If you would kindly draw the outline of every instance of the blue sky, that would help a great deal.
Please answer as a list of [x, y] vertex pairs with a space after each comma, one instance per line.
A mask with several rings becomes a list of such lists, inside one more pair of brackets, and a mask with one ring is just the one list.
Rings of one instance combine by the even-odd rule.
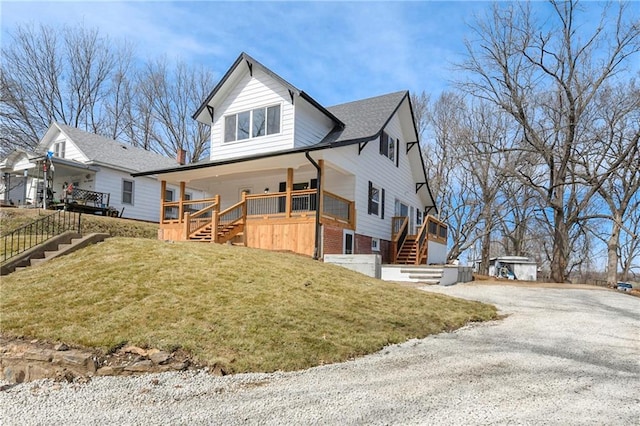
[[472, 22], [474, 15], [490, 10], [490, 2], [215, 2], [211, 1], [183, 2], [23, 2], [1, 1], [3, 44], [6, 40], [6, 32], [18, 24], [30, 23], [51, 25], [83, 23], [89, 27], [96, 27], [115, 40], [126, 40], [134, 45], [141, 58], [165, 55], [170, 59], [180, 58], [188, 63], [207, 67], [220, 77], [243, 50], [326, 106], [394, 91], [408, 89], [413, 92], [426, 91], [436, 95], [449, 86], [449, 80], [455, 75], [450, 64], [460, 60], [464, 51], [464, 38], [471, 35], [466, 24]]
[[[451, 86], [450, 81], [458, 76], [451, 65], [461, 60], [465, 52], [464, 40], [473, 36], [466, 24], [474, 22], [474, 15], [488, 13], [492, 3], [482, 1], [466, 2], [236, 2], [199, 1], [149, 2], [139, 1], [19, 2], [3, 0], [0, 5], [3, 44], [7, 39], [5, 34], [18, 24], [30, 23], [51, 25], [84, 23], [88, 27], [96, 27], [114, 40], [126, 40], [133, 44], [141, 60], [165, 55], [170, 59], [180, 58], [190, 64], [208, 67], [220, 78], [241, 51], [245, 51], [294, 85], [308, 93], [326, 106], [405, 89], [415, 92], [426, 91], [434, 96]], [[584, 3], [585, 8], [599, 13], [601, 3]], [[541, 12], [550, 7], [547, 3], [536, 2], [533, 7]], [[640, 2], [632, 5], [640, 15]]]

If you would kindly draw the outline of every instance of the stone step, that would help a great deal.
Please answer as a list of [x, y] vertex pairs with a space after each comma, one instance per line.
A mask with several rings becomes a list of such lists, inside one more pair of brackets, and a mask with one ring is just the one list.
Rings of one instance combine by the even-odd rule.
[[36, 266], [48, 260], [49, 259], [43, 258], [32, 258], [28, 261], [30, 262], [30, 266]]

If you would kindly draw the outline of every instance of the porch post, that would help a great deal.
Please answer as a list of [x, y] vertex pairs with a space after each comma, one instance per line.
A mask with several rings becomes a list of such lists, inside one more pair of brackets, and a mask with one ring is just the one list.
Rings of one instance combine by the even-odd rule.
[[183, 220], [184, 210], [184, 205], [186, 184], [185, 182], [180, 182], [180, 187], [179, 210], [178, 217], [179, 221]]
[[218, 242], [218, 231], [219, 219], [218, 215], [220, 210], [220, 196], [218, 193], [214, 198], [215, 207], [212, 212], [212, 219], [211, 242], [216, 243]]
[[320, 182], [318, 182], [317, 198], [317, 208], [320, 213], [320, 217], [322, 217], [323, 211], [323, 198], [324, 200], [323, 194], [325, 186], [325, 174], [324, 159], [318, 160], [318, 165], [320, 169]]
[[246, 237], [247, 229], [247, 192], [243, 190], [242, 195], [242, 208], [243, 226], [243, 230], [242, 234], [243, 244], [246, 248], [247, 244], [247, 235]]
[[286, 192], [286, 206], [285, 213], [287, 218], [291, 217], [292, 198], [293, 176], [293, 169], [288, 167], [287, 171]]
[[164, 205], [165, 199], [166, 185], [166, 181], [162, 179], [161, 183], [160, 200], [160, 221], [159, 221], [161, 224], [164, 223]]

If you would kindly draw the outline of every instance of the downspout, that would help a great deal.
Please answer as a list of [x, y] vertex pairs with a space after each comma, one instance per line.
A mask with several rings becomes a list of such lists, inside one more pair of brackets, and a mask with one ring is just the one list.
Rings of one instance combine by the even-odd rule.
[[318, 261], [319, 253], [320, 231], [320, 219], [321, 215], [320, 208], [320, 197], [322, 196], [321, 179], [321, 169], [320, 167], [309, 154], [309, 151], [305, 151], [305, 156], [309, 161], [317, 170], [317, 194], [318, 198], [316, 204], [316, 212], [315, 235], [315, 241], [313, 259]]

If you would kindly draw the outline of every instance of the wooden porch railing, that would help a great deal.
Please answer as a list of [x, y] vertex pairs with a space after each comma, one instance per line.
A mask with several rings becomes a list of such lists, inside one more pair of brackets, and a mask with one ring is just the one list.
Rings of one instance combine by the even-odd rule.
[[415, 264], [417, 265], [422, 263], [422, 259], [426, 258], [427, 254], [428, 244], [427, 225], [428, 221], [424, 221], [418, 232], [416, 239], [417, 250], [416, 251], [416, 259]]
[[408, 233], [408, 217], [404, 216], [397, 216], [392, 218], [392, 259], [395, 264], [398, 254], [401, 250], [406, 240]]
[[189, 212], [191, 216], [198, 217], [208, 214], [210, 218], [210, 208], [219, 201], [219, 197], [214, 197], [205, 199], [163, 202], [162, 205], [161, 224], [182, 223], [185, 212]]
[[323, 191], [322, 216], [327, 217], [336, 221], [351, 225], [354, 225], [355, 215], [355, 203], [349, 200], [326, 191]]
[[306, 213], [315, 211], [317, 207], [317, 190], [312, 189], [308, 190], [303, 190], [293, 191], [289, 194], [285, 192], [262, 194], [246, 195], [247, 204], [246, 211], [247, 216], [278, 217], [286, 217], [297, 216]]
[[447, 243], [448, 232], [448, 228], [447, 224], [432, 216], [427, 216], [424, 223], [428, 223], [428, 240], [435, 241], [445, 244]]
[[[298, 217], [315, 213], [318, 208], [318, 191], [314, 189], [262, 194], [243, 194], [242, 200], [227, 209], [220, 211], [220, 199], [219, 195], [212, 198], [184, 201], [162, 202], [162, 210], [161, 225], [183, 225], [185, 240], [189, 238], [207, 226], [211, 225], [213, 239], [215, 239], [216, 230], [234, 227], [234, 233], [241, 232], [248, 218], [253, 219], [272, 219]], [[355, 227], [355, 202], [323, 190], [322, 217], [339, 222], [351, 227]]]

